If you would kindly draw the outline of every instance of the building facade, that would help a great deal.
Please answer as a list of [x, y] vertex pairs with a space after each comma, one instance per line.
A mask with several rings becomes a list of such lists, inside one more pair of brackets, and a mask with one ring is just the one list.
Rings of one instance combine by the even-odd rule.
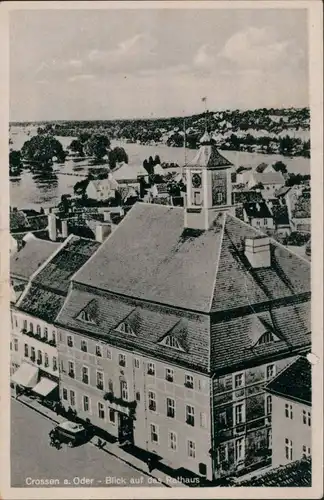
[[126, 439], [147, 451], [154, 452], [176, 470], [184, 468], [211, 480], [261, 465], [271, 454], [271, 401], [266, 398], [264, 385], [298, 355], [311, 349], [309, 320], [310, 290], [309, 262], [289, 252], [286, 248], [232, 215], [230, 165], [220, 154], [205, 133], [196, 159], [186, 167], [187, 183], [187, 199], [185, 208], [139, 203], [135, 204], [117, 228], [89, 260], [73, 277], [68, 296], [56, 319], [61, 376], [61, 398], [64, 405], [75, 407], [78, 415], [122, 441]]
[[311, 365], [306, 357], [299, 357], [267, 385], [266, 389], [267, 393], [267, 398], [272, 398], [272, 438], [274, 444], [272, 454], [272, 465], [275, 467], [299, 460], [304, 457], [310, 457], [312, 448], [312, 420], [311, 375]]

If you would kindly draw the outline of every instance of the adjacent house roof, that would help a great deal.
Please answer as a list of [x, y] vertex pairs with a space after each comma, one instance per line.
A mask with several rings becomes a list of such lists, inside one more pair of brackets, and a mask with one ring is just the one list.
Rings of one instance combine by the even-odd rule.
[[70, 285], [70, 279], [74, 274], [89, 258], [99, 247], [101, 243], [72, 235], [63, 244], [61, 248], [45, 266], [34, 276], [30, 287], [17, 305], [20, 309], [32, 315], [42, 318], [47, 321], [53, 321], [62, 306]]
[[289, 296], [297, 293], [310, 292], [310, 263], [292, 253], [275, 241], [271, 239], [272, 267], [252, 270], [244, 254], [244, 239], [259, 236], [260, 232], [229, 214], [219, 214], [212, 227], [206, 231], [196, 231], [183, 228], [183, 208], [152, 204], [136, 203], [116, 229], [98, 250], [93, 258], [75, 274], [75, 281], [95, 288], [136, 298], [202, 312], [217, 311], [247, 306], [252, 301], [256, 303]]
[[255, 183], [262, 183], [263, 185], [272, 184], [282, 184], [282, 186], [285, 182], [283, 175], [279, 172], [272, 172], [260, 173], [254, 172], [253, 176]]
[[10, 259], [10, 276], [29, 279], [34, 272], [49, 258], [60, 245], [59, 243], [34, 238], [27, 241], [21, 250], [15, 253]]
[[272, 218], [272, 214], [269, 208], [265, 202], [248, 202], [250, 203], [245, 203], [243, 204], [243, 208], [248, 218]]
[[91, 180], [88, 184], [93, 186], [97, 192], [99, 192], [106, 188], [110, 190], [117, 190], [118, 188], [118, 184], [115, 180], [111, 178], [107, 179], [95, 180]]
[[277, 191], [276, 189], [275, 193], [274, 193], [276, 197], [280, 197], [284, 196], [292, 189], [291, 186], [282, 186], [284, 187], [280, 187]]
[[303, 403], [308, 405], [312, 405], [312, 375], [311, 364], [306, 357], [299, 357], [296, 361], [283, 370], [266, 386], [266, 390], [277, 395]]
[[238, 484], [233, 483], [233, 487], [312, 487], [312, 469], [311, 458], [307, 457], [270, 470], [263, 474], [259, 474], [247, 480], [238, 482]]
[[142, 165], [131, 165], [124, 163], [120, 163], [112, 172], [113, 179], [119, 183], [121, 183], [124, 181], [137, 181], [139, 176], [148, 176], [147, 172]]

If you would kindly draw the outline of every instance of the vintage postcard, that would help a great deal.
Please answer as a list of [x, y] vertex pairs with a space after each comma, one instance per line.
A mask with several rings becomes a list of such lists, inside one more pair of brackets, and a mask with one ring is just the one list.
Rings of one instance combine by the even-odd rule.
[[1, 356], [0, 495], [4, 500], [69, 498], [321, 498], [323, 478], [322, 317], [323, 187], [322, 6], [320, 1], [255, 2], [5, 2], [0, 5], [1, 64]]

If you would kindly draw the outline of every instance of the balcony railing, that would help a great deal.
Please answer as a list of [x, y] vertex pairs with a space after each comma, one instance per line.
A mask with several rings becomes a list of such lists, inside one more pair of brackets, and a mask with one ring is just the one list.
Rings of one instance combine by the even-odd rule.
[[22, 328], [21, 333], [31, 338], [33, 338], [53, 347], [56, 347], [57, 345], [56, 340], [52, 339], [49, 340], [48, 338], [37, 333], [30, 331], [25, 330], [27, 329], [23, 329]]

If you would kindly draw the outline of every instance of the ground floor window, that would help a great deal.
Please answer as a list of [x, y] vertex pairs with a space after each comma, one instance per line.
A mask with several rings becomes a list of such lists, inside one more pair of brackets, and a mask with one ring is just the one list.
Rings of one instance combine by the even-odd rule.
[[67, 394], [67, 390], [68, 389], [64, 388], [62, 390], [62, 396], [64, 400], [67, 400], [68, 398]]
[[286, 459], [291, 461], [292, 459], [293, 449], [293, 445], [291, 440], [287, 438], [285, 438], [285, 453]]
[[158, 443], [158, 428], [156, 424], [152, 424], [150, 425], [151, 433], [151, 442], [156, 443]]
[[114, 410], [110, 408], [109, 411], [109, 420], [111, 424], [115, 425], [116, 421], [116, 414], [115, 410]]
[[188, 457], [191, 458], [195, 458], [196, 454], [196, 449], [195, 442], [191, 440], [188, 440], [187, 444], [188, 448]]
[[175, 451], [177, 450], [177, 436], [175, 432], [171, 431], [169, 433], [169, 445], [170, 449], [171, 449]]
[[236, 461], [240, 461], [244, 459], [245, 453], [245, 443], [244, 438], [241, 438], [235, 441], [235, 457]]
[[83, 409], [85, 412], [89, 412], [89, 397], [85, 395], [83, 397]]
[[75, 398], [75, 392], [72, 390], [70, 390], [70, 402], [71, 406], [75, 406], [76, 403]]
[[105, 412], [103, 403], [99, 402], [98, 403], [98, 415], [100, 419], [105, 419]]

